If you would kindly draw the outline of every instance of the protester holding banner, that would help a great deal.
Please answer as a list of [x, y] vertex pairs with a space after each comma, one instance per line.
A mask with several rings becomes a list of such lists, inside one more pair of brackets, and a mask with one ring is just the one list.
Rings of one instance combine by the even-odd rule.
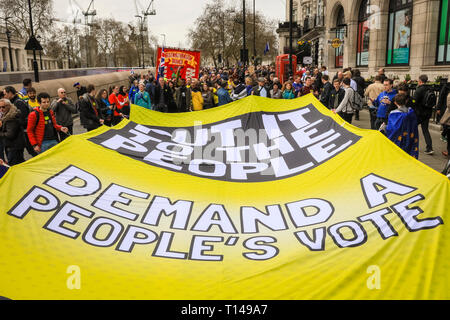
[[137, 92], [134, 99], [135, 99], [135, 104], [139, 106], [143, 107], [150, 110], [152, 109], [150, 96], [148, 92], [145, 91], [145, 88], [144, 83], [140, 83], [139, 86], [139, 92]]
[[203, 99], [204, 103], [203, 105], [203, 109], [210, 109], [215, 107], [214, 98], [214, 96], [210, 88], [207, 83], [203, 83], [202, 86], [202, 92], [201, 92]]
[[39, 94], [37, 98], [40, 105], [30, 113], [28, 119], [27, 132], [29, 140], [33, 148], [36, 153], [42, 153], [58, 144], [59, 139], [57, 131], [58, 132], [68, 133], [68, 128], [58, 125], [54, 114], [50, 107], [50, 95], [44, 92]]
[[[57, 123], [63, 126], [68, 128], [69, 132], [69, 135], [73, 135], [73, 122], [72, 115], [77, 113], [76, 107], [70, 98], [67, 97], [66, 91], [63, 87], [57, 90], [58, 98], [53, 101], [50, 108], [54, 111], [56, 117]], [[61, 142], [69, 136], [63, 133], [61, 136]]]
[[136, 104], [135, 101], [135, 96], [139, 91], [139, 82], [136, 78], [136, 80], [134, 80], [132, 84], [128, 94], [129, 98], [131, 104]]
[[385, 131], [388, 138], [403, 150], [418, 160], [418, 147], [419, 139], [417, 118], [413, 109], [406, 107], [407, 101], [407, 96], [403, 94], [397, 94], [393, 102], [397, 108], [389, 114], [387, 126], [383, 124], [379, 131]]
[[227, 90], [226, 91], [227, 86], [227, 82], [225, 81], [223, 81], [219, 83], [220, 86], [217, 92], [218, 100], [218, 106], [226, 105], [227, 104], [232, 102], [233, 101], [230, 96]]
[[88, 93], [84, 94], [80, 102], [80, 122], [88, 132], [96, 129], [105, 123], [102, 118], [102, 114], [98, 107], [97, 102], [95, 98], [96, 92], [94, 85], [89, 85], [87, 88]]
[[112, 125], [114, 126], [121, 122], [121, 121], [124, 117], [123, 111], [122, 110], [123, 106], [124, 105], [119, 102], [118, 98], [119, 92], [119, 86], [114, 86], [111, 93], [109, 97], [109, 102], [113, 107], [113, 114]]
[[278, 82], [274, 82], [272, 89], [270, 92], [270, 95], [272, 99], [282, 99], [282, 93], [279, 86], [280, 86]]
[[101, 118], [104, 119], [104, 125], [109, 126], [111, 126], [112, 120], [113, 111], [113, 107], [112, 106], [108, 100], [108, 92], [106, 89], [102, 89], [97, 93], [96, 100], [99, 112], [100, 111], [101, 114]]
[[296, 96], [291, 83], [292, 82], [289, 81], [285, 82], [282, 88], [282, 98], [285, 99], [292, 99], [296, 98]]
[[122, 112], [125, 117], [128, 118], [130, 114], [130, 102], [128, 94], [128, 90], [126, 86], [123, 86], [119, 87], [119, 92], [117, 97], [120, 104], [122, 104]]
[[397, 93], [397, 90], [393, 89], [393, 79], [386, 79], [384, 82], [384, 90], [377, 98], [374, 102], [374, 104], [377, 108], [377, 117], [375, 125], [377, 131], [383, 123], [387, 123], [388, 111], [389, 107]]
[[182, 112], [187, 112], [190, 110], [192, 101], [191, 90], [190, 88], [187, 88], [185, 79], [181, 79], [181, 86], [175, 89], [175, 98], [178, 111], [184, 113]]
[[0, 110], [2, 113], [0, 120], [0, 137], [3, 141], [7, 160], [10, 165], [14, 165], [19, 164], [25, 161], [24, 156], [25, 141], [24, 139], [20, 116], [20, 112], [9, 100], [5, 99], [0, 99]]

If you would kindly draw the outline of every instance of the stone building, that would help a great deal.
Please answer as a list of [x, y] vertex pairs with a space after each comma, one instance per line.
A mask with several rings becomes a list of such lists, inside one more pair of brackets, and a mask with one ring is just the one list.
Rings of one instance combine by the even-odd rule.
[[[449, 0], [294, 0], [295, 21], [297, 21], [296, 32], [294, 36], [294, 54], [298, 54], [299, 48], [297, 40], [310, 40], [309, 49], [315, 65], [326, 65], [332, 73], [344, 67], [359, 68], [365, 78], [375, 75], [378, 69], [384, 67], [386, 75], [403, 80], [408, 74], [413, 79], [417, 79], [420, 74], [427, 74], [430, 80], [434, 80], [439, 76], [448, 77], [450, 73], [450, 17]], [[280, 53], [287, 53], [289, 46], [289, 0], [286, 0], [286, 22], [280, 24], [277, 31], [280, 37]], [[331, 46], [331, 41], [337, 38], [342, 41], [342, 45], [336, 49]], [[320, 19], [322, 12], [324, 17], [323, 24]]]
[[[32, 51], [27, 51], [24, 49], [26, 44], [25, 42], [12, 34], [11, 37], [11, 52], [14, 71], [29, 71], [33, 70], [33, 55]], [[7, 37], [5, 28], [0, 28], [0, 72], [11, 72], [11, 62]], [[39, 57], [39, 52], [36, 52], [39, 69], [42, 61], [42, 70], [52, 70], [61, 69], [58, 65], [58, 60], [54, 58], [48, 57], [43, 54]], [[67, 59], [63, 59], [62, 69], [68, 69], [68, 63]]]

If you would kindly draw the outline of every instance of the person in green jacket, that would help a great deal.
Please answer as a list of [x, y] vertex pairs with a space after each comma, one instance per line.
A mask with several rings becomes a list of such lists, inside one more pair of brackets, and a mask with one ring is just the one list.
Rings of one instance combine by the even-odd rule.
[[282, 98], [285, 99], [294, 99], [295, 97], [295, 93], [293, 89], [292, 84], [292, 83], [288, 81], [284, 83], [282, 90]]
[[143, 83], [140, 83], [139, 86], [139, 91], [135, 96], [135, 104], [137, 105], [145, 108], [151, 110], [151, 102], [149, 94], [146, 90], [145, 92], [145, 87]]

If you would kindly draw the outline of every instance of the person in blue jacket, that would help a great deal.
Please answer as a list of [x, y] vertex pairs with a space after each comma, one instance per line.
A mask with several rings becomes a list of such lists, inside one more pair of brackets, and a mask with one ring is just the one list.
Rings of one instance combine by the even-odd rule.
[[135, 101], [135, 96], [139, 91], [138, 80], [134, 80], [129, 92], [129, 99], [131, 104], [136, 104]]
[[233, 102], [228, 92], [225, 88], [226, 88], [228, 84], [227, 81], [223, 81], [220, 83], [220, 87], [217, 92], [218, 100], [218, 106], [226, 105], [227, 104]]
[[393, 79], [386, 79], [384, 82], [384, 90], [377, 98], [374, 102], [374, 104], [377, 108], [377, 118], [375, 124], [376, 130], [380, 130], [379, 129], [383, 123], [387, 124], [389, 108], [393, 103], [393, 99], [397, 94], [397, 90], [393, 89]]
[[418, 159], [419, 138], [417, 118], [415, 112], [411, 107], [407, 108], [407, 96], [403, 94], [397, 94], [395, 97], [393, 102], [396, 108], [389, 115], [387, 125], [384, 129], [384, 124], [380, 129], [381, 131], [385, 131], [387, 137], [394, 143], [407, 153]]
[[144, 83], [140, 83], [142, 84], [139, 84], [139, 90], [135, 95], [135, 102], [134, 104], [145, 108], [150, 110], [152, 109], [151, 105], [152, 107], [150, 96], [148, 92], [146, 90], [145, 92], [145, 87]]

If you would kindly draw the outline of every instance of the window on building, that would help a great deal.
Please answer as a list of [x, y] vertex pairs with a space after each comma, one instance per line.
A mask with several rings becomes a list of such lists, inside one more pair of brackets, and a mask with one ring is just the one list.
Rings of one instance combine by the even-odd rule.
[[387, 54], [387, 65], [409, 65], [410, 52], [412, 17], [412, 0], [391, 0], [389, 8], [389, 18]]
[[450, 6], [449, 0], [441, 0], [440, 14], [439, 25], [438, 42], [437, 53], [437, 58], [436, 60], [437, 64], [450, 64], [450, 11], [449, 4]]
[[[336, 32], [336, 38], [338, 38], [342, 41], [344, 41], [345, 29], [345, 22], [344, 11], [343, 7], [340, 7], [337, 15]], [[343, 43], [340, 47], [335, 49], [335, 67], [338, 68], [343, 67], [344, 46]]]
[[368, 66], [369, 54], [370, 28], [369, 30], [369, 18], [368, 7], [370, 4], [370, 0], [363, 0], [360, 7], [359, 11], [358, 20], [358, 25], [357, 48], [357, 61], [356, 66]]

